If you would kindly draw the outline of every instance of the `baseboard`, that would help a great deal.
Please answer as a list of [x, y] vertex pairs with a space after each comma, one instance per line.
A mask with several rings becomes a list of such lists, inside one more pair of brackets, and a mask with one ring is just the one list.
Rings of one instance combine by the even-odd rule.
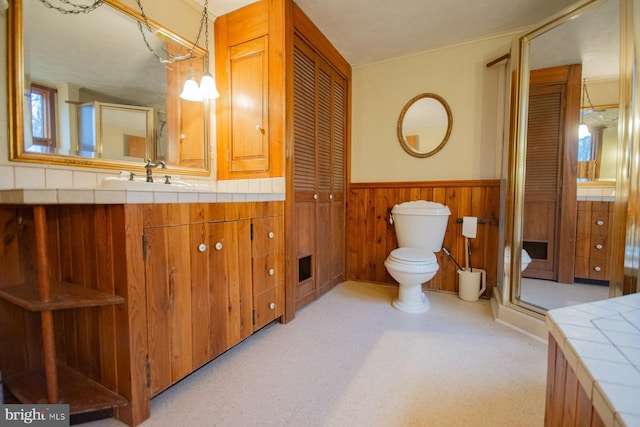
[[496, 289], [491, 298], [491, 305], [493, 316], [495, 321], [544, 343], [548, 343], [548, 330], [544, 321], [517, 310], [504, 305], [501, 300], [500, 292]]

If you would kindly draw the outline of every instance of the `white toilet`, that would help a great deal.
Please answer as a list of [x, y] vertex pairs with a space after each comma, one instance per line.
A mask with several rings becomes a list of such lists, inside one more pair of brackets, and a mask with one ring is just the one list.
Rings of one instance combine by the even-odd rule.
[[441, 249], [450, 212], [449, 208], [439, 203], [420, 200], [398, 204], [392, 209], [391, 220], [394, 226], [399, 247], [391, 252], [384, 264], [388, 272], [399, 284], [398, 297], [391, 304], [398, 310], [409, 313], [419, 313], [426, 312], [429, 307], [429, 300], [422, 290], [422, 284], [432, 279], [439, 267], [435, 254]]
[[523, 272], [528, 266], [531, 262], [532, 260], [527, 251], [523, 249], [522, 248], [521, 265], [521, 272]]

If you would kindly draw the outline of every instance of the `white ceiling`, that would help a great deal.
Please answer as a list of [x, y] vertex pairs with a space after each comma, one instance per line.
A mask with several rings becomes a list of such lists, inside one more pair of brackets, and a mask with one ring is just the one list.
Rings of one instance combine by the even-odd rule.
[[[572, 4], [574, 0], [367, 0], [294, 0], [326, 36], [352, 66], [365, 64], [511, 31], [535, 24]], [[209, 0], [209, 8], [214, 15], [219, 16], [256, 0]]]

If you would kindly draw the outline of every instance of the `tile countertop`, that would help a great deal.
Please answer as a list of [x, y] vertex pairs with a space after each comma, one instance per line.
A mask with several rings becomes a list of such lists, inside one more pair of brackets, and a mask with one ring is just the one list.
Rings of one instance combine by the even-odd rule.
[[178, 190], [141, 190], [119, 189], [14, 189], [0, 190], [0, 204], [136, 204], [171, 203], [215, 203], [284, 200], [286, 196], [282, 193], [233, 193], [219, 192], [202, 189], [186, 189], [182, 188]]
[[606, 426], [640, 426], [640, 292], [620, 297], [548, 311], [546, 319], [547, 327], [563, 352], [568, 363], [576, 374], [578, 379]]

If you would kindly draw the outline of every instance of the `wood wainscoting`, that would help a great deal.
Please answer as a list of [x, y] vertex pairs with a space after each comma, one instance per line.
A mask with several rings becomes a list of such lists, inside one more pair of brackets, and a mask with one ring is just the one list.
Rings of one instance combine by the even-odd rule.
[[[487, 273], [487, 291], [482, 297], [489, 297], [496, 282], [499, 239], [499, 221], [500, 187], [499, 180], [466, 180], [464, 181], [442, 181], [387, 183], [350, 183], [347, 202], [347, 279], [394, 284], [398, 283], [388, 274], [384, 265], [384, 261], [392, 250], [398, 247], [394, 228], [389, 220], [391, 211], [395, 204], [416, 200], [428, 200], [444, 204], [451, 210], [443, 245], [459, 263], [464, 266], [464, 238], [462, 234], [462, 223], [456, 221], [466, 216], [478, 217], [478, 230], [476, 239], [470, 239], [472, 251], [470, 266], [484, 269]], [[434, 278], [425, 285], [426, 289], [457, 293], [458, 289], [457, 266], [441, 251], [436, 254], [440, 268]]]

